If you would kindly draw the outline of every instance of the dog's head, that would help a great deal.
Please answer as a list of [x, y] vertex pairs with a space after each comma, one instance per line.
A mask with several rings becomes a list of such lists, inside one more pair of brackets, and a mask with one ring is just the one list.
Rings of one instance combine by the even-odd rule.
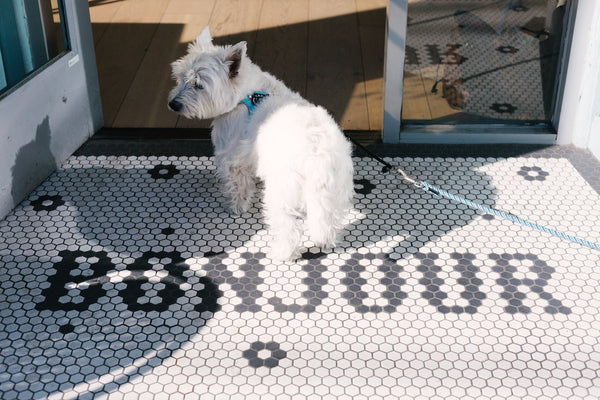
[[213, 44], [208, 25], [188, 47], [188, 53], [180, 59], [172, 63], [172, 74], [177, 83], [169, 96], [168, 108], [189, 118], [212, 118], [230, 111], [239, 103], [243, 95], [239, 88], [240, 74], [246, 55], [246, 42], [241, 42], [231, 46], [217, 46]]

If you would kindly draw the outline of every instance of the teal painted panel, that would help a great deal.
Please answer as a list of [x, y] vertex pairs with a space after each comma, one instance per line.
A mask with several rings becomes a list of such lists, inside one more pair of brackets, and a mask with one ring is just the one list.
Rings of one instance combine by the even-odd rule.
[[2, 52], [0, 48], [0, 92], [6, 88], [7, 87], [7, 83], [5, 74], [4, 69], [4, 65], [2, 59]]
[[[58, 28], [54, 25], [52, 15], [53, 11], [48, 2], [41, 2], [30, 0], [0, 0], [0, 93], [18, 84], [30, 74], [47, 64], [50, 60], [58, 55], [67, 48], [67, 43], [64, 23]], [[59, 3], [59, 10], [61, 21], [64, 17], [62, 3]], [[56, 29], [62, 29], [62, 44], [58, 37]]]
[[5, 1], [0, 1], [0, 52], [2, 53], [3, 69], [7, 83], [9, 87], [14, 85], [21, 81], [24, 76], [32, 70], [31, 55], [23, 54], [23, 41], [28, 41], [27, 33], [23, 29], [25, 22], [25, 14], [22, 2], [15, 0]]

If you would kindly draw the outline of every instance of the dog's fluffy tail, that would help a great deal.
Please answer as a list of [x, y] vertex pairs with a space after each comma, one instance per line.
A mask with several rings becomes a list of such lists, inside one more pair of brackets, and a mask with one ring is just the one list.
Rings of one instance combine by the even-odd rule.
[[[257, 174], [265, 183], [264, 197], [267, 220], [277, 236], [282, 224], [290, 226], [279, 240], [293, 241], [297, 245], [295, 222], [290, 222], [289, 218], [298, 218], [304, 214], [304, 222], [310, 239], [315, 245], [325, 249], [334, 247], [340, 231], [343, 226], [354, 196], [353, 169], [350, 143], [342, 133], [333, 119], [322, 107], [314, 106], [303, 101], [283, 105], [271, 112], [261, 123], [257, 138], [258, 163]], [[289, 217], [281, 224], [281, 214]]]
[[344, 220], [351, 205], [354, 193], [353, 176], [353, 168], [350, 143], [336, 126], [335, 131], [323, 132], [311, 132], [310, 137], [313, 152], [307, 164], [309, 170], [306, 176], [305, 204], [306, 208], [306, 223], [310, 239], [318, 246], [325, 248], [330, 248], [334, 247], [338, 238], [339, 231], [343, 228]]

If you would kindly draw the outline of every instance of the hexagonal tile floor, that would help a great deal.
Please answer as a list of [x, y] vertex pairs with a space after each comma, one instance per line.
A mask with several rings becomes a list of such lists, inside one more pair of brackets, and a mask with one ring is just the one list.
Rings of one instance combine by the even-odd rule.
[[[267, 256], [268, 235], [261, 221], [259, 203], [241, 217], [230, 216], [223, 207], [211, 156], [102, 155], [80, 152], [68, 160], [0, 224], [0, 397], [4, 399], [233, 399], [564, 398], [599, 398], [600, 390], [600, 252], [479, 212], [408, 186], [391, 174], [381, 174], [379, 165], [367, 157], [356, 157], [356, 199], [343, 240], [334, 252], [324, 253], [306, 241], [302, 259], [292, 263], [273, 263]], [[600, 242], [600, 164], [588, 153], [568, 147], [554, 147], [526, 152], [475, 155], [423, 154], [406, 152], [386, 159], [434, 185], [467, 198], [592, 241]]]

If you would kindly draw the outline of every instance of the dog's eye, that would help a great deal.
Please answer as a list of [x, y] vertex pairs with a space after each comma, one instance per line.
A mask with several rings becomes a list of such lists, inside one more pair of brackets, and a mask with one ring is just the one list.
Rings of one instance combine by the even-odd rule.
[[204, 89], [203, 85], [201, 83], [197, 82], [195, 82], [194, 85], [195, 89], [200, 90]]

